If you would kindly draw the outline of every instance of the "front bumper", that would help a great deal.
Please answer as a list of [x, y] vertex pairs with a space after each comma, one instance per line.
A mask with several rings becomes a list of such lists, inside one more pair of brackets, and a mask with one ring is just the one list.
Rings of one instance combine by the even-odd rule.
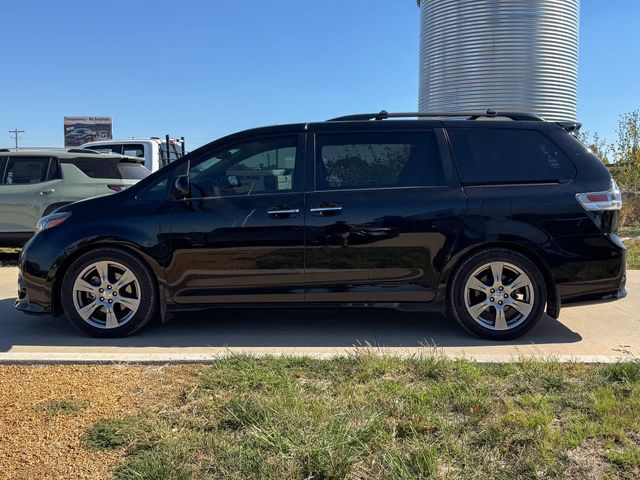
[[33, 315], [47, 315], [51, 314], [51, 310], [50, 306], [42, 305], [34, 302], [30, 302], [27, 287], [21, 272], [18, 276], [18, 295], [15, 301], [14, 306], [16, 309], [22, 312]]

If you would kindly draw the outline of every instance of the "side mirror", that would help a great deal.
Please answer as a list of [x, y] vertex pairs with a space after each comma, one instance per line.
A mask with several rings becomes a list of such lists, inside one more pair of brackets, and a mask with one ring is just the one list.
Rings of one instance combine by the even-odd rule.
[[179, 200], [190, 198], [191, 194], [191, 191], [189, 179], [187, 175], [177, 176], [174, 186], [174, 194], [176, 199]]

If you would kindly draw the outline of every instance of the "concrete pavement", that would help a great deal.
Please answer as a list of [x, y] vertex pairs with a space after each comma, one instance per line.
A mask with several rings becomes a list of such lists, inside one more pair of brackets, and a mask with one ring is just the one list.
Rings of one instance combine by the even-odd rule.
[[27, 316], [13, 309], [16, 287], [17, 268], [0, 267], [0, 362], [144, 362], [209, 361], [229, 352], [304, 355], [323, 357], [344, 354], [370, 345], [381, 352], [397, 355], [435, 354], [486, 361], [507, 361], [533, 357], [566, 361], [607, 362], [640, 358], [640, 271], [630, 271], [627, 286], [629, 294], [625, 300], [606, 304], [563, 309], [560, 320], [556, 321], [546, 316], [534, 330], [519, 340], [503, 343], [485, 341], [470, 336], [453, 322], [434, 314], [396, 312], [384, 309], [269, 309], [213, 310], [201, 313], [180, 315], [165, 325], [153, 324], [134, 336], [123, 339], [96, 339], [84, 336], [72, 328], [63, 317], [56, 318]]

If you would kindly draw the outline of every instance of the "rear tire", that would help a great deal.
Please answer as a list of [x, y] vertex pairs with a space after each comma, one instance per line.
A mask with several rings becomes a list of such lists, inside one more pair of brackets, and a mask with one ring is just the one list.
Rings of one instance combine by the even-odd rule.
[[462, 262], [453, 276], [448, 298], [448, 310], [453, 316], [466, 330], [479, 337], [494, 340], [508, 340], [518, 338], [532, 329], [542, 317], [546, 303], [546, 287], [543, 276], [535, 264], [522, 254], [503, 248], [492, 248], [474, 254]]
[[157, 293], [153, 275], [147, 266], [134, 255], [121, 250], [110, 248], [99, 248], [82, 255], [74, 261], [65, 274], [61, 287], [61, 303], [65, 314], [70, 323], [80, 331], [95, 337], [122, 337], [130, 335], [144, 327], [153, 317], [157, 308]]

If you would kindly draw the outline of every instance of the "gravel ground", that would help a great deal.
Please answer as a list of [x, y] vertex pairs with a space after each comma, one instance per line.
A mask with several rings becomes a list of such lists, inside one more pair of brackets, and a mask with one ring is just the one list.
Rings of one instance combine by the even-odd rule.
[[46, 366], [0, 366], [0, 476], [3, 480], [24, 479], [103, 479], [109, 477], [113, 467], [124, 451], [96, 451], [84, 447], [81, 435], [98, 419], [120, 417], [146, 411], [159, 412], [177, 403], [183, 393], [193, 387], [198, 366], [161, 366], [50, 365]]

